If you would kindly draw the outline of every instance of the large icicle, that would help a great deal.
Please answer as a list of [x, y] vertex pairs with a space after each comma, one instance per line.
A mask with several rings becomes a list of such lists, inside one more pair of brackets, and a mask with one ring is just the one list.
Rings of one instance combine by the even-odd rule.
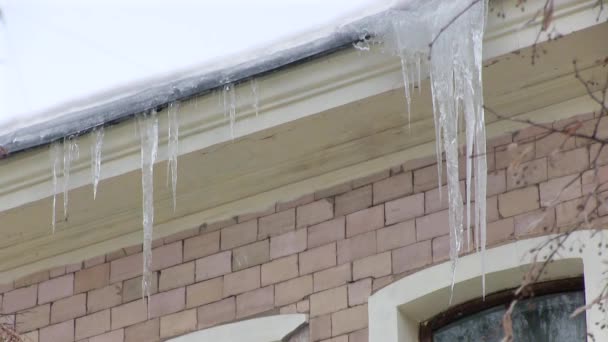
[[171, 182], [173, 210], [175, 212], [176, 208], [177, 176], [177, 164], [179, 137], [179, 119], [178, 121], [179, 102], [173, 102], [169, 104], [168, 113], [168, 141], [167, 178], [167, 182]]
[[58, 179], [59, 167], [60, 159], [62, 159], [62, 147], [60, 141], [56, 141], [51, 144], [50, 149], [50, 155], [52, 175], [52, 192], [53, 196], [52, 201], [52, 233], [55, 234], [56, 218], [56, 199], [58, 187]]
[[96, 199], [97, 190], [100, 177], [101, 166], [102, 148], [104, 136], [104, 128], [103, 126], [95, 128], [91, 134], [92, 141], [91, 144], [91, 167], [92, 177], [93, 191], [94, 199]]
[[148, 303], [150, 298], [151, 275], [152, 255], [151, 249], [153, 230], [154, 213], [153, 196], [153, 167], [157, 156], [158, 138], [158, 119], [155, 111], [149, 113], [145, 113], [138, 117], [137, 121], [139, 129], [141, 148], [141, 158], [143, 202], [142, 204], [143, 210], [143, 265], [142, 288], [142, 295], [148, 298]]
[[69, 196], [68, 198], [69, 189], [70, 177], [72, 162], [79, 158], [79, 149], [76, 136], [65, 137], [63, 144], [64, 151], [63, 152], [63, 189], [64, 221], [68, 221], [68, 208]]

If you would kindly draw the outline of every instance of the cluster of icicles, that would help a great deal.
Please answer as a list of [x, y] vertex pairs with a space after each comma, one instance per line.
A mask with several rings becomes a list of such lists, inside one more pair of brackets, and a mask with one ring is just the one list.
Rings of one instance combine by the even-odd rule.
[[[375, 28], [376, 36], [381, 38], [400, 58], [406, 98], [409, 127], [412, 88], [417, 81], [419, 90], [423, 65], [430, 75], [436, 135], [436, 148], [440, 194], [443, 164], [442, 150], [445, 154], [449, 209], [451, 275], [453, 289], [458, 256], [464, 250], [473, 248], [485, 254], [486, 236], [486, 208], [485, 204], [487, 172], [485, 150], [485, 129], [481, 78], [482, 52], [482, 43], [487, 5], [485, 0], [474, 3], [458, 0], [447, 2], [440, 0], [430, 0], [415, 8], [398, 8], [394, 10], [388, 20]], [[153, 166], [157, 158], [158, 144], [158, 118], [155, 110], [137, 116], [137, 125], [140, 139], [143, 200], [143, 268], [142, 293], [149, 298], [150, 290], [152, 233], [154, 220], [153, 191]], [[80, 157], [76, 137], [68, 137], [51, 145], [51, 159], [53, 194], [53, 208], [52, 227], [55, 232], [57, 183], [61, 160], [63, 160], [63, 183], [64, 219], [68, 220], [68, 192], [71, 164]], [[172, 190], [174, 212], [176, 207], [177, 163], [179, 135], [178, 112], [180, 103], [174, 102], [168, 106], [167, 184]], [[103, 126], [93, 130], [91, 137], [91, 161], [93, 196], [96, 197], [101, 168], [101, 154], [104, 135]], [[464, 116], [466, 139], [466, 199], [464, 202], [459, 185], [459, 145], [458, 136], [460, 115]], [[229, 120], [231, 135], [234, 139], [234, 127], [236, 119], [236, 93], [234, 83], [223, 86], [220, 101], [223, 105], [225, 117]], [[258, 111], [258, 95], [257, 82], [252, 79], [253, 107], [257, 117]], [[473, 170], [475, 183], [473, 216], [470, 210]], [[449, 27], [442, 26], [457, 15]], [[463, 218], [465, 210], [462, 203], [466, 203], [466, 226]], [[482, 254], [482, 274], [485, 268], [485, 259]], [[428, 41], [433, 41], [430, 58]], [[422, 32], [413, 38], [408, 32]], [[367, 46], [356, 44], [360, 49], [369, 50]], [[485, 295], [485, 275], [482, 282]], [[467, 5], [466, 12], [461, 10]]]

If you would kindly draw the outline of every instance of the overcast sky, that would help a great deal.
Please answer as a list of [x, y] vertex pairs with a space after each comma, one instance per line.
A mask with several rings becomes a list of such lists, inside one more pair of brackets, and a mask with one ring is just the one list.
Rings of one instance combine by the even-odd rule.
[[220, 57], [268, 45], [316, 28], [334, 26], [349, 17], [386, 4], [387, 0], [99, 0], [0, 0], [0, 6], [4, 19], [0, 29], [0, 130], [16, 117], [22, 118], [69, 101], [144, 79], [216, 60]]

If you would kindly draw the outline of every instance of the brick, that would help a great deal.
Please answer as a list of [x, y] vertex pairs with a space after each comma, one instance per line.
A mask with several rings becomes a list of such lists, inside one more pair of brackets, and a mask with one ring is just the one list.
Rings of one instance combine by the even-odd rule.
[[103, 334], [99, 335], [89, 338], [88, 342], [123, 342], [125, 338], [125, 333], [124, 329], [121, 329], [113, 331]]
[[313, 294], [310, 298], [310, 307], [311, 311], [310, 313], [311, 317], [323, 315], [329, 313], [335, 312], [348, 307], [347, 288], [346, 286], [340, 287]]
[[376, 253], [376, 232], [369, 232], [363, 234], [357, 235], [351, 238], [337, 242], [338, 264], [340, 264], [362, 258]]
[[[141, 253], [143, 248], [142, 244], [139, 244], [135, 245], [123, 248], [124, 251], [127, 256], [132, 255], [137, 253]], [[152, 243], [152, 248], [158, 247], [157, 246], [157, 242], [155, 242], [159, 240], [153, 240]]]
[[[110, 264], [110, 283], [112, 283], [136, 277], [142, 274], [143, 267], [143, 263], [142, 254], [140, 253], [114, 260]], [[97, 286], [101, 287], [106, 286], [99, 283]]]
[[186, 263], [174, 266], [160, 271], [159, 286], [159, 291], [165, 291], [184, 286], [194, 283], [195, 273], [195, 262], [191, 261]]
[[490, 223], [487, 226], [487, 244], [492, 245], [514, 238], [514, 222], [513, 217], [501, 220]]
[[363, 279], [348, 285], [348, 304], [350, 307], [362, 304], [367, 303], [368, 299], [372, 292], [372, 279], [368, 278], [367, 279]]
[[256, 241], [257, 237], [257, 220], [247, 221], [248, 222], [241, 223], [225, 228], [221, 229], [221, 249], [224, 250], [230, 249], [250, 243]]
[[380, 254], [372, 255], [362, 259], [356, 260], [353, 264], [353, 280], [357, 280], [368, 277], [378, 278], [384, 276], [391, 274], [391, 252], [386, 252]]
[[514, 217], [514, 230], [516, 236], [521, 237], [540, 235], [544, 234], [552, 229], [555, 225], [555, 208], [542, 208], [537, 210], [519, 215]]
[[9, 282], [11, 283], [0, 284], [0, 294], [2, 294], [10, 291], [14, 289], [14, 284], [13, 282]]
[[74, 320], [70, 320], [65, 322], [53, 325], [40, 329], [39, 334], [39, 342], [70, 342], [74, 341]]
[[377, 230], [377, 248], [378, 252], [382, 252], [409, 245], [416, 242], [416, 236], [415, 221], [413, 220], [403, 222], [384, 228]]
[[274, 286], [266, 286], [268, 287], [261, 288], [238, 295], [236, 299], [236, 309], [237, 319], [261, 313], [273, 309], [274, 305]]
[[113, 307], [122, 304], [122, 283], [117, 283], [105, 287], [100, 289], [93, 290], [88, 293], [87, 306], [87, 312], [90, 313]]
[[106, 257], [105, 259], [105, 255], [102, 255], [87, 259], [84, 262], [84, 268], [88, 268], [99, 265], [105, 263]]
[[225, 275], [224, 280], [224, 297], [242, 293], [255, 289], [260, 287], [260, 266], [256, 266], [251, 268], [236, 272]]
[[[445, 235], [437, 237], [432, 239], [432, 260], [434, 263], [444, 261], [449, 259], [450, 248], [450, 244], [449, 235]], [[473, 243], [473, 241], [470, 242]]]
[[320, 246], [335, 241], [341, 240], [345, 238], [345, 217], [342, 216], [329, 221], [308, 227], [308, 248], [312, 248]]
[[499, 212], [502, 217], [508, 217], [517, 215], [526, 212], [538, 209], [540, 205], [538, 189], [535, 185], [530, 187], [515, 190], [499, 195], [498, 200]]
[[[75, 263], [66, 265], [66, 274], [69, 273], [74, 273], [82, 269], [83, 268], [83, 264], [82, 262], [79, 262]], [[141, 249], [141, 244], [140, 247]]]
[[146, 302], [142, 299], [135, 301], [115, 307], [111, 309], [112, 323], [112, 330], [114, 330], [135, 324], [141, 322], [145, 321], [147, 318], [147, 307]]
[[297, 304], [295, 303], [289, 305], [281, 307], [279, 310], [279, 314], [283, 315], [288, 314], [297, 314]]
[[154, 318], [177, 312], [185, 309], [186, 297], [186, 292], [184, 287], [179, 288], [168, 291], [159, 293], [151, 296], [149, 303], [149, 317]]
[[346, 182], [344, 183], [338, 184], [322, 190], [314, 192], [314, 196], [315, 200], [316, 200], [341, 194], [345, 193], [351, 190], [352, 188], [351, 184], [350, 182]]
[[392, 251], [392, 261], [393, 273], [397, 274], [419, 268], [430, 264], [432, 260], [431, 240], [427, 240]]
[[343, 334], [366, 328], [368, 324], [368, 310], [367, 305], [362, 305], [340, 311], [332, 314], [332, 335], [334, 336]]
[[390, 175], [390, 171], [388, 170], [382, 170], [384, 171], [377, 172], [373, 174], [353, 180], [352, 182], [352, 186], [353, 188], [357, 188], [365, 186], [384, 179], [388, 178]]
[[586, 170], [589, 166], [589, 154], [586, 147], [582, 147], [574, 150], [566, 151], [559, 153], [554, 156], [549, 157], [548, 170], [548, 174], [549, 178], [553, 178], [582, 172]]
[[170, 244], [177, 241], [184, 240], [185, 240], [192, 237], [198, 236], [200, 232], [200, 228], [199, 227], [195, 227], [195, 228], [188, 229], [172, 234], [168, 236], [163, 239], [164, 244]]
[[[136, 299], [142, 298], [142, 276], [136, 278], [130, 279], [123, 282], [122, 291], [123, 302], [129, 302]], [[158, 293], [158, 272], [156, 272], [151, 275], [150, 294]]]
[[310, 319], [309, 327], [310, 331], [310, 340], [313, 341], [319, 341], [319, 340], [331, 337], [331, 315], [327, 314], [328, 315], [321, 316], [314, 318]]
[[48, 270], [44, 270], [46, 271], [40, 271], [18, 279], [14, 281], [14, 288], [19, 288], [36, 284], [40, 283], [49, 279], [50, 278], [50, 274]]
[[38, 303], [43, 304], [62, 298], [71, 296], [74, 292], [74, 274], [68, 274], [60, 277], [48, 280], [39, 284], [38, 289]]
[[292, 255], [290, 256], [275, 260], [269, 263], [262, 265], [261, 270], [261, 285], [264, 286], [280, 282], [297, 277], [299, 273], [298, 264], [298, 255]]
[[304, 275], [332, 267], [336, 265], [336, 242], [323, 246], [308, 250], [299, 254], [299, 259], [300, 275]]
[[257, 265], [262, 264], [270, 260], [270, 250], [269, 243], [268, 239], [260, 241], [251, 244], [236, 248], [233, 250], [232, 267], [232, 271], [237, 271]]
[[215, 219], [214, 221], [203, 223], [200, 227], [201, 234], [202, 233], [204, 233], [216, 231], [221, 229], [227, 227], [237, 224], [237, 217], [231, 217], [229, 218]]
[[87, 299], [86, 294], [80, 294], [59, 300], [53, 303], [51, 307], [51, 314], [50, 323], [52, 324], [69, 320], [82, 316], [86, 315], [87, 303], [86, 304]]
[[385, 203], [386, 219], [386, 224], [389, 225], [394, 223], [412, 219], [416, 217], [424, 215], [424, 193], [420, 193], [418, 194]]
[[267, 216], [259, 218], [259, 230], [257, 239], [260, 240], [264, 239], [268, 237], [280, 235], [287, 232], [295, 230], [295, 208], [283, 211]]
[[[437, 165], [431, 165], [414, 171], [413, 175], [414, 191], [416, 193], [433, 189], [438, 187], [438, 178]], [[446, 172], [445, 161], [442, 167], [443, 168], [442, 177], [442, 184], [446, 184]]]
[[125, 342], [139, 342], [144, 341], [149, 342], [160, 341], [160, 319], [156, 319], [150, 320], [138, 324], [132, 325], [124, 329], [125, 333]]
[[16, 331], [20, 333], [30, 331], [49, 325], [50, 321], [50, 304], [46, 304], [30, 308], [25, 311], [21, 312], [16, 315]]
[[533, 141], [528, 143], [520, 143], [510, 144], [496, 149], [496, 169], [503, 169], [507, 168], [511, 165], [519, 164], [525, 162], [535, 159], [535, 151]]
[[369, 334], [368, 329], [361, 329], [363, 330], [356, 331], [349, 334], [349, 342], [369, 342], [368, 338]]
[[352, 280], [351, 269], [351, 264], [347, 263], [348, 264], [343, 264], [333, 268], [314, 273], [313, 282], [313, 288], [314, 292], [322, 291], [325, 290], [343, 285], [351, 281]]
[[196, 282], [213, 278], [226, 274], [231, 272], [231, 259], [232, 251], [226, 251], [224, 252], [209, 256], [196, 260], [195, 269], [196, 267]]
[[359, 211], [346, 216], [346, 236], [348, 237], [375, 230], [384, 226], [384, 205], [381, 205]]
[[192, 309], [162, 317], [161, 316], [160, 323], [160, 338], [166, 338], [185, 334], [189, 332], [195, 331], [197, 327], [197, 314], [195, 309]]
[[295, 231], [271, 238], [270, 243], [270, 259], [276, 259], [285, 256], [297, 253], [306, 250], [307, 246], [307, 229], [300, 229]]
[[61, 267], [56, 267], [52, 269], [49, 270], [49, 274], [50, 278], [55, 278], [66, 274], [66, 267], [64, 266], [59, 266]]
[[[489, 172], [487, 176], [487, 182], [486, 197], [493, 196], [505, 192], [507, 189], [506, 173], [505, 170], [496, 170], [498, 171]], [[472, 181], [472, 185], [471, 189], [472, 193], [472, 199], [474, 199], [474, 184], [475, 180], [473, 177]], [[465, 196], [465, 192], [463, 190], [461, 195]], [[447, 190], [446, 192], [446, 198], [447, 196]]]
[[325, 340], [321, 341], [322, 342], [348, 342], [348, 335], [343, 335], [341, 336], [340, 336]]
[[261, 209], [257, 211], [243, 214], [238, 216], [237, 219], [238, 222], [241, 223], [252, 220], [256, 221], [257, 218], [269, 215], [275, 212], [275, 206], [274, 204], [267, 207], [268, 208]]
[[427, 215], [416, 219], [416, 237], [417, 241], [421, 241], [429, 239], [449, 233], [449, 211], [447, 210], [442, 211]]
[[372, 206], [372, 186], [368, 185], [336, 197], [335, 202], [335, 216], [339, 216], [349, 214]]
[[278, 212], [293, 208], [294, 208], [308, 204], [314, 201], [314, 195], [312, 194], [307, 194], [291, 200], [290, 200], [278, 202], [276, 205], [276, 211]]
[[119, 250], [114, 251], [106, 254], [106, 261], [109, 263], [115, 260], [122, 258], [126, 256], [126, 254], [123, 249], [119, 249]]
[[536, 153], [536, 158], [540, 157], [547, 156], [557, 151], [563, 151], [572, 149], [576, 147], [575, 141], [574, 137], [571, 137], [561, 133], [551, 133], [537, 140], [535, 145]]
[[207, 281], [201, 282], [188, 286], [186, 290], [186, 307], [189, 308], [200, 306], [220, 300], [223, 298], [223, 289], [224, 281], [222, 277], [218, 277]]
[[[80, 293], [103, 287], [109, 284], [110, 278], [110, 264], [106, 263], [95, 266], [79, 271], [75, 273], [74, 286], [74, 293]], [[119, 261], [118, 265], [122, 265]], [[118, 260], [124, 260], [123, 258]]]
[[30, 308], [35, 306], [37, 302], [38, 285], [31, 285], [31, 286], [19, 288], [8, 292], [3, 295], [2, 313], [6, 314], [9, 313], [13, 313], [21, 310]]
[[22, 334], [20, 334], [20, 335], [24, 342], [39, 342], [39, 331], [37, 330]]
[[163, 269], [182, 263], [183, 251], [182, 244], [181, 240], [173, 243], [156, 248], [152, 250], [152, 262], [151, 271], [157, 271]]
[[197, 329], [203, 329], [223, 323], [233, 321], [236, 317], [236, 309], [235, 298], [231, 297], [218, 302], [199, 307], [197, 311], [198, 321]]
[[412, 172], [406, 172], [401, 174], [373, 183], [373, 204], [382, 203], [406, 195], [411, 194], [413, 189], [412, 182]]
[[[76, 319], [75, 328], [75, 339], [80, 340], [85, 338], [101, 334], [114, 329], [110, 329], [111, 324], [110, 321], [110, 310], [105, 310], [93, 314]], [[114, 322], [120, 318], [112, 316]]]
[[333, 213], [333, 202], [329, 199], [323, 199], [301, 206], [297, 207], [296, 213], [296, 217], [297, 227], [303, 227], [316, 224], [330, 219], [334, 216]]
[[592, 209], [594, 208], [595, 204], [595, 200], [590, 200], [587, 204], [585, 208], [581, 208], [585, 200], [586, 199], [580, 198], [560, 203], [555, 207], [556, 213], [556, 222], [557, 226], [561, 227], [566, 225], [579, 224], [583, 222], [585, 214], [589, 214]]
[[539, 183], [547, 180], [548, 173], [547, 168], [547, 162], [546, 158], [542, 158], [523, 163], [517, 167], [508, 168], [506, 177], [507, 181], [507, 189], [510, 190], [523, 187], [533, 184]]
[[403, 164], [402, 165], [402, 169], [405, 171], [409, 171], [418, 169], [426, 167], [431, 165], [435, 165], [437, 161], [435, 154], [430, 156], [428, 156], [409, 160]]
[[184, 261], [188, 261], [203, 257], [217, 253], [220, 249], [220, 231], [216, 231], [197, 236], [184, 240]]
[[312, 275], [308, 275], [289, 280], [275, 285], [275, 305], [280, 306], [293, 303], [298, 301], [304, 298], [309, 295], [313, 292], [313, 279]]
[[308, 313], [310, 310], [310, 305], [309, 300], [303, 300], [297, 303], [297, 312], [300, 313]]
[[582, 196], [582, 191], [581, 178], [577, 175], [566, 176], [552, 179], [546, 182], [540, 184], [540, 200], [542, 205], [547, 207], [552, 206], [560, 202], [571, 200]]
[[488, 197], [486, 200], [486, 214], [487, 222], [491, 222], [497, 220], [498, 220], [499, 216], [498, 209], [498, 196], [491, 196], [493, 197]]

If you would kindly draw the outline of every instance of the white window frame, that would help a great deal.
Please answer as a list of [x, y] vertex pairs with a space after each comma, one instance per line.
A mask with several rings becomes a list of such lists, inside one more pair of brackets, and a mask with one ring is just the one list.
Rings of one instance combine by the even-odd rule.
[[[372, 295], [369, 299], [369, 342], [419, 342], [419, 324], [448, 309], [451, 277], [451, 262], [445, 262], [417, 272], [401, 279]], [[590, 231], [577, 231], [572, 234], [568, 241], [589, 246], [580, 253], [577, 244], [571, 252], [568, 247], [556, 256], [543, 280], [553, 280], [580, 276], [584, 277], [586, 303], [595, 298], [603, 288], [605, 279], [602, 273], [607, 267], [595, 246], [608, 240], [608, 233], [602, 232], [592, 235]], [[521, 282], [522, 276], [533, 261], [531, 251], [550, 237], [544, 236], [514, 242], [490, 249], [486, 252], [486, 294], [517, 287]], [[481, 259], [478, 252], [461, 258], [458, 263], [454, 292], [453, 306], [477, 298], [481, 297]], [[608, 330], [599, 328], [594, 322], [602, 321], [604, 315], [595, 307], [586, 313], [587, 331], [593, 335], [596, 341], [608, 341]]]
[[270, 316], [246, 320], [214, 327], [198, 331], [185, 335], [171, 339], [167, 342], [233, 342], [237, 341], [242, 342], [279, 342], [288, 337], [307, 322], [307, 316], [303, 314], [288, 314], [282, 315]]

